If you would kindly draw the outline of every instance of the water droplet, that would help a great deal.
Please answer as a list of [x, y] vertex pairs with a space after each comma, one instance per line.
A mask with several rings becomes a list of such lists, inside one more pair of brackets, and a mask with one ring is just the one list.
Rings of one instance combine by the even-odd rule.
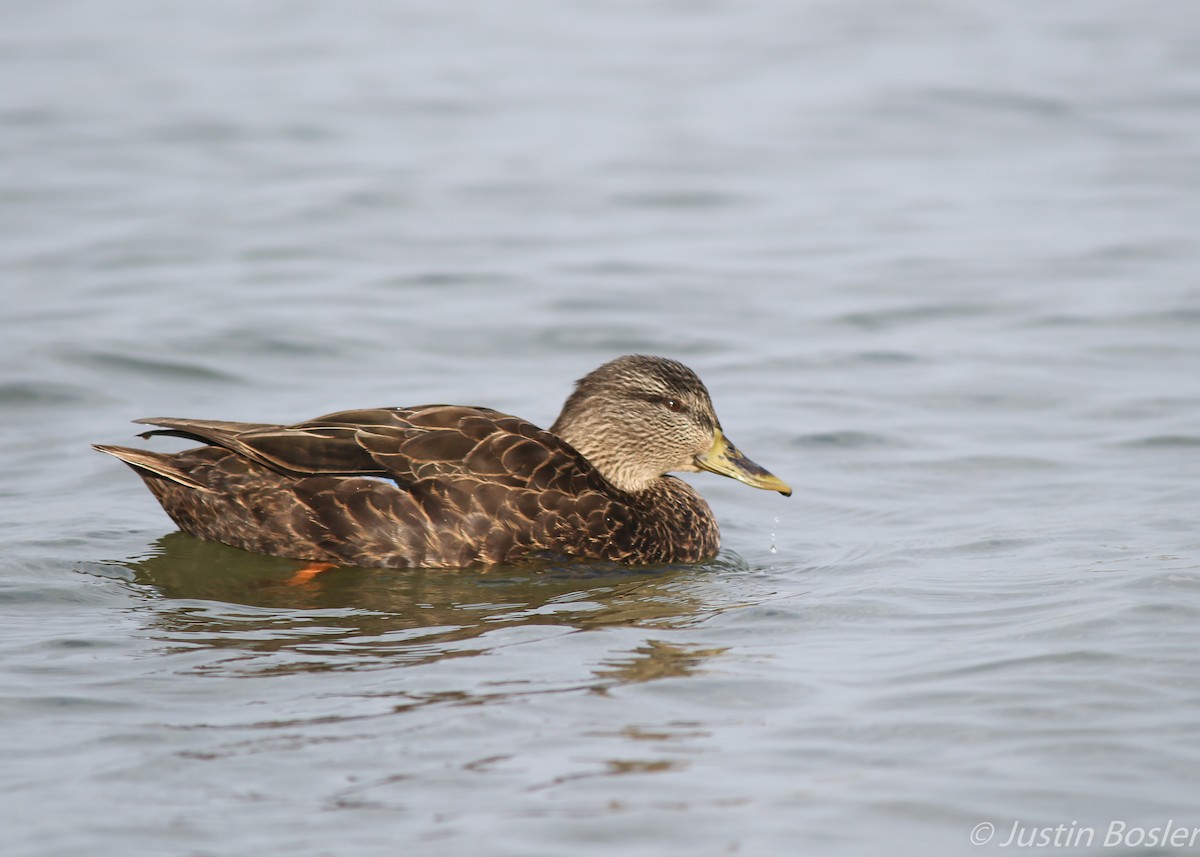
[[779, 519], [777, 515], [774, 519], [774, 526], [771, 533], [771, 542], [769, 550], [770, 554], [778, 554], [778, 549], [776, 543], [776, 529], [779, 523]]

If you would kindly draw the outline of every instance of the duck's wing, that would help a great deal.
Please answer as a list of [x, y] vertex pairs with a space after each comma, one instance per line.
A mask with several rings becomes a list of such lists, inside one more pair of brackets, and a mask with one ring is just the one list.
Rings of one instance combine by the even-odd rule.
[[388, 474], [402, 483], [463, 477], [491, 485], [563, 492], [571, 494], [607, 485], [586, 459], [555, 435], [523, 419], [489, 409], [454, 406], [434, 406], [407, 411], [400, 426], [373, 425], [360, 427], [354, 439]]
[[279, 472], [296, 476], [317, 475], [385, 475], [383, 470], [354, 440], [356, 427], [343, 423], [311, 421], [291, 426], [282, 425], [174, 418], [145, 418], [135, 422], [161, 427], [141, 434], [146, 438], [156, 435], [177, 436], [228, 449], [240, 456]]
[[524, 420], [486, 408], [448, 405], [429, 405], [411, 408], [388, 408], [341, 411], [289, 426], [166, 418], [143, 419], [136, 422], [161, 427], [144, 435], [170, 434], [225, 448], [279, 472], [297, 475], [356, 475], [389, 477], [403, 486], [430, 479], [464, 477], [488, 484], [574, 493], [607, 485], [586, 460], [560, 438]]

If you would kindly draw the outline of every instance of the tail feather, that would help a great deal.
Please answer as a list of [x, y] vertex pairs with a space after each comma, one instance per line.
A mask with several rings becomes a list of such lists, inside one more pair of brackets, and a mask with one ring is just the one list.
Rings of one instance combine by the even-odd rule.
[[250, 431], [273, 427], [269, 424], [211, 420], [204, 420], [169, 418], [146, 418], [133, 421], [136, 423], [157, 426], [161, 428], [141, 433], [140, 437], [147, 438], [158, 435], [175, 436], [237, 450], [240, 445], [237, 440], [237, 435]]
[[94, 449], [114, 456], [129, 465], [141, 474], [151, 474], [177, 483], [193, 489], [211, 493], [213, 489], [197, 481], [179, 468], [173, 461], [171, 456], [120, 446], [93, 444]]

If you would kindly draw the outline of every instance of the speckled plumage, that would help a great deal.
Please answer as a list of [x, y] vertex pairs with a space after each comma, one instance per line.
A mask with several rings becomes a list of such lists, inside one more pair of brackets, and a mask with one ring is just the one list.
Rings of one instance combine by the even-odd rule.
[[[207, 445], [169, 455], [110, 445], [96, 447], [131, 464], [182, 531], [255, 552], [339, 564], [397, 567], [452, 567], [550, 557], [594, 558], [630, 564], [695, 562], [714, 555], [719, 545], [718, 527], [709, 506], [686, 482], [664, 474], [669, 470], [717, 469], [704, 462], [705, 454], [725, 442], [703, 384], [683, 365], [662, 358], [628, 357], [609, 362], [580, 381], [551, 432], [488, 408], [444, 405], [343, 411], [291, 426], [164, 418], [137, 421], [159, 427], [143, 435], [170, 434], [200, 441]], [[737, 472], [722, 463], [720, 473], [788, 494], [788, 487], [729, 447]]]

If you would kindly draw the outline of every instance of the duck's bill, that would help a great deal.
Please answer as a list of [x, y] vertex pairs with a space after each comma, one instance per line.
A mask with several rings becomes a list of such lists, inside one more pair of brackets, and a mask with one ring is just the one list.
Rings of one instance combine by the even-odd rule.
[[792, 490], [789, 485], [746, 457], [717, 429], [712, 447], [695, 458], [695, 463], [699, 468], [735, 479], [756, 488], [776, 491], [786, 496], [791, 496]]

